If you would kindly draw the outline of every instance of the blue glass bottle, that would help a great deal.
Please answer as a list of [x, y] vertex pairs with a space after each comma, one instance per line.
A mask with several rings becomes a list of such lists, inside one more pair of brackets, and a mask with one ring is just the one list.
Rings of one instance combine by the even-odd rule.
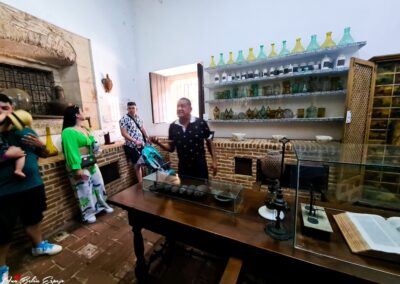
[[343, 36], [340, 41], [338, 45], [341, 46], [342, 46], [354, 43], [354, 41], [351, 35], [350, 34], [350, 27], [346, 27], [344, 30], [344, 32]]
[[264, 52], [264, 45], [260, 45], [260, 50], [258, 56], [257, 55], [257, 60], [259, 60], [266, 59], [267, 57], [265, 53]]
[[286, 40], [285, 40], [283, 41], [282, 42], [282, 48], [279, 54], [279, 56], [285, 56], [290, 54], [290, 51], [287, 49], [286, 44]]
[[312, 35], [311, 38], [311, 40], [306, 50], [307, 51], [315, 51], [319, 49], [320, 49], [320, 45], [318, 43], [316, 37], [317, 39], [317, 35]]

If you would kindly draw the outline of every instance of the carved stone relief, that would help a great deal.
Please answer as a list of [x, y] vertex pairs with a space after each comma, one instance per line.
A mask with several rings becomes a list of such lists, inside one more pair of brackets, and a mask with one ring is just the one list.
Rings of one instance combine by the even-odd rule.
[[0, 55], [36, 62], [41, 62], [48, 65], [65, 66], [72, 65], [76, 60], [76, 53], [70, 42], [66, 40], [64, 35], [59, 28], [30, 15], [3, 4], [0, 7]]

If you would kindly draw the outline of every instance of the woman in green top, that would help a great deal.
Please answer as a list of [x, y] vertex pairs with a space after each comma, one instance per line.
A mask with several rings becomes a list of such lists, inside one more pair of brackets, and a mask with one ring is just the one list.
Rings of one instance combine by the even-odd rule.
[[70, 181], [74, 189], [75, 194], [78, 200], [83, 222], [94, 223], [96, 219], [95, 215], [103, 210], [108, 213], [112, 213], [113, 209], [106, 203], [106, 197], [105, 188], [102, 176], [97, 164], [82, 168], [82, 158], [93, 154], [90, 148], [94, 148], [96, 142], [89, 129], [83, 126], [85, 118], [84, 114], [80, 108], [76, 106], [70, 106], [65, 109], [63, 123], [62, 140], [63, 150]]

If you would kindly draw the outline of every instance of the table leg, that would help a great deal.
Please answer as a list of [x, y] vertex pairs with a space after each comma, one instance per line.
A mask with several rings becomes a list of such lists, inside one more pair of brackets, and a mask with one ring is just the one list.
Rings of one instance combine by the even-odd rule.
[[148, 275], [148, 269], [144, 255], [144, 245], [142, 233], [142, 227], [139, 222], [133, 222], [133, 218], [129, 213], [129, 222], [132, 227], [133, 235], [133, 241], [134, 249], [136, 257], [136, 261], [135, 274], [137, 279], [139, 283], [141, 282], [145, 282]]

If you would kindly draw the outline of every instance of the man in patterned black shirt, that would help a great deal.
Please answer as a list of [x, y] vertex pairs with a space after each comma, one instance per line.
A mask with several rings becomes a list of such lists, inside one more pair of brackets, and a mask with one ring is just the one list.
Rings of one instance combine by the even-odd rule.
[[124, 148], [126, 156], [131, 160], [134, 165], [137, 179], [138, 182], [142, 182], [142, 165], [138, 161], [140, 157], [142, 149], [145, 145], [147, 139], [149, 142], [148, 137], [143, 125], [143, 122], [137, 114], [137, 107], [135, 102], [127, 102], [127, 109], [128, 113], [123, 116], [119, 121], [121, 134], [125, 139], [125, 143]]
[[197, 118], [191, 115], [192, 108], [190, 100], [186, 98], [180, 98], [177, 104], [177, 112], [178, 120], [170, 124], [169, 131], [168, 144], [163, 144], [159, 142], [158, 138], [154, 137], [151, 140], [166, 151], [173, 152], [176, 148], [179, 160], [178, 169], [179, 176], [189, 176], [204, 179], [208, 179], [208, 171], [205, 153], [204, 140], [206, 140], [207, 147], [212, 157], [212, 163], [213, 175], [216, 175], [217, 171], [217, 164], [215, 151], [212, 139], [212, 134], [207, 124], [203, 119]]

